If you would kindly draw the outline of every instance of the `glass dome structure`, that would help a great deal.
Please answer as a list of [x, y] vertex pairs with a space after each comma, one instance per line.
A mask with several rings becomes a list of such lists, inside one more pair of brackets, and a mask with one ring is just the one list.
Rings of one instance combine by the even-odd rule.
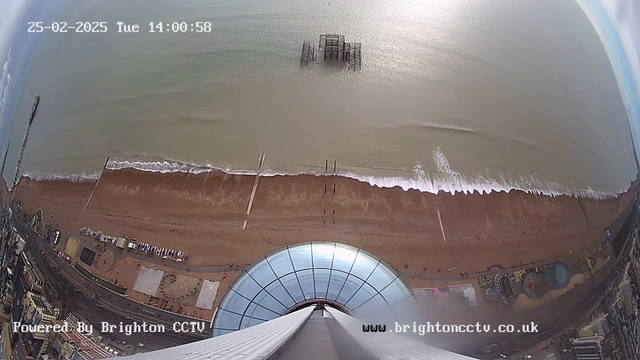
[[296, 245], [279, 250], [261, 259], [244, 272], [227, 292], [215, 314], [212, 335], [216, 336], [253, 326], [278, 317], [290, 312], [307, 303], [322, 302], [330, 304], [354, 315], [365, 315], [412, 297], [413, 293], [395, 271], [379, 259], [357, 248], [332, 242], [315, 242]]

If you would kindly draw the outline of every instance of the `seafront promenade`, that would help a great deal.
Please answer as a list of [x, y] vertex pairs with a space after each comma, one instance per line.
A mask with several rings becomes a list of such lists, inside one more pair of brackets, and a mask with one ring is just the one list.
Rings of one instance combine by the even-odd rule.
[[[72, 267], [43, 239], [25, 223], [16, 219], [13, 224], [27, 242], [28, 249], [33, 255], [34, 260], [42, 267], [51, 268], [74, 288], [88, 298], [94, 300], [93, 304], [103, 310], [115, 314], [129, 320], [145, 321], [158, 324], [169, 324], [174, 321], [187, 320], [196, 320], [188, 317], [182, 318], [175, 314], [163, 311], [135, 301], [114, 292], [94, 282], [88, 281], [86, 277]], [[525, 320], [534, 319], [541, 325], [542, 333], [527, 337], [501, 336], [502, 342], [510, 342], [514, 350], [568, 326], [581, 316], [581, 311], [590, 306], [602, 295], [602, 291], [616, 274], [613, 270], [622, 260], [616, 259], [588, 281], [556, 300], [543, 304], [539, 307], [521, 315], [525, 315]], [[487, 342], [496, 340], [488, 335], [466, 340], [465, 351], [472, 353], [474, 347], [480, 347]], [[429, 279], [438, 281], [443, 285], [452, 279], [447, 275], [429, 275]], [[483, 272], [467, 275], [471, 280], [487, 274]], [[537, 264], [540, 266], [563, 259], [549, 259]], [[124, 252], [123, 257], [138, 257], [133, 253]], [[234, 271], [242, 271], [246, 265], [234, 267]], [[499, 317], [494, 319], [492, 323], [498, 323], [505, 320]], [[178, 336], [179, 341], [189, 341]], [[632, 246], [628, 243], [625, 250]], [[625, 257], [624, 250], [621, 259]], [[496, 273], [494, 268], [490, 273]], [[213, 268], [206, 268], [207, 272]], [[193, 270], [206, 270], [197, 268]], [[558, 314], [564, 314], [557, 318]], [[223, 270], [229, 272], [228, 268]]]
[[[175, 345], [189, 342], [208, 337], [210, 323], [207, 321], [169, 312], [132, 300], [105, 287], [94, 281], [90, 281], [61, 257], [36, 233], [24, 222], [14, 219], [13, 225], [26, 242], [31, 258], [46, 277], [45, 281], [52, 285], [67, 303], [71, 310], [78, 311], [89, 319], [114, 323], [121, 321], [126, 324], [147, 322], [153, 324], [159, 324], [171, 329], [175, 322], [200, 322], [204, 324], [205, 330], [202, 334], [192, 333], [177, 334], [170, 332], [165, 335], [158, 335], [154, 341], [140, 335], [140, 342], [150, 343], [151, 348], [160, 348], [171, 344]], [[132, 338], [122, 338], [121, 340], [132, 342]], [[106, 311], [110, 315], [104, 315]]]
[[[216, 171], [199, 174], [177, 173], [161, 174], [129, 170], [105, 170], [98, 182], [35, 181], [24, 177], [17, 189], [16, 198], [28, 214], [43, 209], [44, 222], [61, 230], [63, 234], [58, 250], [64, 250], [69, 235], [77, 238], [84, 247], [94, 250], [97, 242], [78, 233], [82, 226], [164, 247], [183, 251], [190, 257], [187, 263], [179, 264], [144, 255], [107, 247], [117, 270], [90, 268], [100, 277], [131, 289], [135, 278], [118, 275], [137, 271], [137, 262], [161, 268], [165, 266], [185, 275], [194, 274], [220, 282], [222, 293], [232, 282], [239, 270], [272, 252], [284, 247], [310, 241], [333, 241], [354, 246], [379, 256], [402, 275], [412, 288], [433, 287], [432, 281], [469, 282], [492, 266], [497, 265], [492, 271], [522, 267], [550, 259], [563, 259], [567, 262], [584, 261], [585, 254], [597, 252], [605, 231], [628, 207], [631, 191], [616, 199], [594, 200], [563, 196], [555, 197], [519, 192], [480, 194], [434, 194], [373, 187], [368, 184], [338, 176], [300, 176], [262, 177], [257, 184], [255, 176], [231, 175]], [[253, 198], [250, 216], [247, 209]]]

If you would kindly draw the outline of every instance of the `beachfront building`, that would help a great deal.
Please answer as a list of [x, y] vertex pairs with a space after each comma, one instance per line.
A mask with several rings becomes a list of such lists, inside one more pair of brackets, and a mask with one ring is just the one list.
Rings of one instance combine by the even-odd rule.
[[572, 340], [572, 347], [574, 356], [576, 360], [599, 360], [604, 359], [603, 351], [602, 346], [602, 342], [604, 338], [601, 336], [590, 336], [588, 337], [583, 337]]
[[[85, 334], [78, 331], [74, 323], [77, 324], [77, 318], [70, 314], [66, 320], [69, 325], [69, 331], [55, 332], [51, 334], [51, 346], [59, 355], [59, 360], [99, 359], [109, 358], [119, 355], [114, 350], [100, 344]], [[55, 323], [60, 326], [64, 325], [64, 321], [56, 320]]]
[[[27, 292], [23, 301], [24, 307], [20, 324], [30, 325], [35, 328], [39, 325], [51, 325], [55, 322], [56, 318], [52, 307], [43, 296], [31, 292]], [[20, 338], [22, 343], [26, 348], [26, 353], [33, 356], [37, 359], [48, 350], [51, 338], [51, 333], [47, 332], [31, 331], [20, 333]]]
[[412, 311], [415, 301], [413, 293], [395, 271], [378, 258], [359, 249], [337, 243], [315, 242], [288, 247], [275, 252], [263, 258], [244, 272], [227, 292], [215, 314], [213, 322], [213, 338], [177, 347], [131, 356], [136, 359], [193, 359], [197, 358], [218, 359], [321, 359], [325, 360], [340, 359], [400, 358], [423, 359], [469, 359], [468, 357], [429, 346], [408, 336], [393, 333], [393, 322], [412, 324], [417, 313]]

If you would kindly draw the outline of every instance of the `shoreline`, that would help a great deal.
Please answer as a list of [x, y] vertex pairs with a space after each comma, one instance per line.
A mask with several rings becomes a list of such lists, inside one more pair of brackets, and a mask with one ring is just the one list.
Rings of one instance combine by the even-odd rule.
[[[399, 188], [405, 191], [415, 190], [426, 193], [437, 195], [443, 192], [453, 195], [459, 194], [470, 195], [476, 194], [486, 195], [503, 192], [520, 191], [531, 194], [555, 197], [562, 196], [568, 196], [601, 200], [615, 198], [629, 191], [633, 183], [614, 192], [601, 191], [590, 188], [582, 189], [571, 189], [567, 186], [538, 179], [530, 175], [527, 180], [521, 175], [518, 180], [501, 178], [499, 180], [479, 174], [472, 176], [466, 176], [451, 170], [445, 156], [441, 155], [444, 160], [439, 160], [438, 171], [425, 173], [419, 164], [411, 171], [399, 169], [379, 169], [386, 171], [402, 172], [408, 174], [413, 174], [413, 177], [369, 175], [339, 168], [336, 172], [331, 171], [332, 166], [328, 166], [328, 171], [321, 170], [319, 166], [317, 171], [308, 171], [286, 172], [273, 170], [268, 168], [260, 171], [260, 177], [282, 177], [315, 176], [320, 177], [333, 176], [356, 180], [381, 189], [390, 189]], [[161, 174], [189, 174], [196, 175], [221, 172], [228, 175], [253, 176], [257, 175], [257, 170], [234, 169], [229, 166], [225, 167], [218, 167], [208, 164], [204, 166], [169, 160], [145, 161], [110, 159], [102, 171], [135, 170], [145, 172]], [[27, 172], [22, 176], [37, 181], [49, 181], [56, 180], [74, 182], [96, 182], [102, 174], [96, 171], [89, 173], [60, 174], [37, 172]]]
[[[400, 176], [368, 175], [363, 172], [357, 173], [357, 168], [346, 166], [348, 170], [344, 170], [334, 162], [332, 167], [328, 160], [325, 164], [325, 170], [318, 166], [316, 170], [296, 171], [290, 172], [274, 170], [267, 168], [260, 171], [260, 177], [312, 175], [317, 176], [337, 176], [357, 180], [378, 188], [394, 188], [398, 187], [405, 191], [414, 190], [434, 194], [445, 192], [452, 194], [460, 193], [468, 195], [476, 193], [489, 194], [496, 192], [508, 192], [515, 190], [539, 195], [558, 196], [565, 195], [598, 199], [613, 198], [628, 191], [634, 180], [630, 180], [629, 185], [614, 192], [610, 192], [595, 190], [589, 186], [585, 189], [573, 189], [557, 183], [539, 179], [531, 175], [504, 178], [501, 174], [499, 180], [490, 177], [485, 174], [463, 175], [451, 169], [448, 159], [438, 146], [433, 153], [433, 160], [437, 168], [435, 172], [429, 171], [425, 172], [421, 164], [417, 163], [412, 170], [383, 168], [365, 170], [384, 171], [409, 174], [413, 177]], [[179, 172], [197, 174], [220, 171], [229, 175], [257, 175], [257, 170], [238, 169], [230, 166], [220, 167], [208, 163], [204, 165], [197, 165], [165, 159], [159, 161], [110, 159], [106, 165], [106, 170], [124, 170], [128, 169], [166, 174]], [[95, 172], [91, 177], [100, 176]]]

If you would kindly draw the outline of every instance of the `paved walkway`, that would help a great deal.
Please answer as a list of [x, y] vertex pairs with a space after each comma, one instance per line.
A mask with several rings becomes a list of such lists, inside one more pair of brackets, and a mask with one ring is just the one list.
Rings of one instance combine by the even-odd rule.
[[210, 321], [168, 311], [145, 304], [121, 295], [93, 281], [89, 281], [73, 267], [61, 258], [54, 255], [48, 243], [44, 241], [26, 224], [14, 218], [14, 225], [26, 242], [29, 250], [39, 268], [44, 268], [46, 260], [54, 265], [64, 279], [74, 285], [80, 291], [85, 292], [88, 297], [96, 301], [98, 305], [104, 309], [129, 319], [138, 321], [164, 325], [167, 329], [172, 330], [174, 323], [179, 322], [187, 323], [196, 322], [203, 324], [205, 330], [201, 334], [190, 332], [181, 335], [198, 339], [208, 337]]
[[[217, 266], [191, 266], [187, 264], [163, 259], [159, 257], [148, 255], [133, 251], [122, 250], [110, 244], [106, 244], [107, 249], [112, 251], [116, 260], [130, 258], [160, 266], [166, 267], [172, 269], [187, 271], [191, 273], [214, 273], [236, 271], [243, 271], [249, 268], [252, 264], [240, 264]], [[502, 267], [498, 264], [492, 266], [488, 271], [473, 273], [463, 276], [458, 273], [449, 275], [429, 274], [405, 271], [396, 271], [399, 275], [405, 278], [409, 278], [442, 281], [452, 281], [468, 279], [476, 279], [483, 276], [492, 275], [502, 272], [512, 272], [519, 271], [539, 266], [548, 265], [556, 262], [560, 262], [569, 266], [568, 260], [561, 257], [557, 257], [543, 260], [538, 262], [509, 267]], [[83, 245], [93, 250], [98, 243], [103, 244], [96, 240], [65, 232], [64, 235], [68, 235], [80, 240]]]
[[[88, 239], [86, 236], [68, 232], [62, 232], [61, 238], [65, 238], [69, 236], [79, 240], [83, 246], [95, 251], [98, 244], [106, 246], [105, 250], [111, 250], [114, 255], [114, 260], [120, 260], [128, 258], [134, 259], [159, 266], [167, 267], [171, 269], [187, 271], [193, 273], [214, 273], [236, 271], [242, 271], [248, 268], [252, 264], [234, 264], [232, 267], [227, 264], [220, 266], [190, 266], [188, 263], [178, 262], [147, 254], [144, 254], [137, 251], [122, 249], [110, 244], [103, 243], [92, 238]], [[61, 247], [59, 251], [65, 251]]]
[[[78, 235], [64, 231], [63, 236], [71, 236], [81, 241], [82, 245], [94, 251], [97, 244], [105, 244], [107, 250], [112, 250], [115, 260], [121, 260], [127, 258], [134, 259], [155, 265], [177, 270], [187, 271], [191, 273], [215, 273], [237, 271], [243, 271], [249, 268], [252, 264], [234, 264], [232, 267], [227, 264], [220, 266], [191, 266], [187, 264], [163, 259], [162, 258], [134, 251], [121, 250], [113, 245], [102, 243], [94, 239], [88, 239], [82, 235]], [[483, 276], [492, 275], [502, 272], [512, 272], [519, 271], [539, 266], [548, 265], [557, 262], [562, 263], [569, 267], [569, 261], [561, 257], [557, 257], [516, 266], [507, 267], [503, 267], [499, 264], [492, 265], [487, 271], [474, 273], [462, 276], [454, 271], [448, 274], [428, 274], [406, 271], [396, 271], [400, 276], [406, 278], [420, 279], [442, 281], [452, 281], [468, 279], [476, 279]]]
[[549, 265], [558, 262], [562, 263], [568, 267], [569, 267], [569, 262], [565, 258], [559, 257], [543, 260], [538, 262], [509, 267], [501, 267], [497, 265], [492, 266], [488, 271], [483, 272], [471, 273], [468, 275], [462, 276], [458, 273], [457, 275], [441, 275], [425, 274], [412, 272], [398, 271], [398, 274], [403, 277], [410, 278], [430, 280], [451, 281], [469, 279], [476, 279], [482, 277], [482, 276], [493, 275], [503, 272], [512, 272], [519, 271], [539, 266]]

